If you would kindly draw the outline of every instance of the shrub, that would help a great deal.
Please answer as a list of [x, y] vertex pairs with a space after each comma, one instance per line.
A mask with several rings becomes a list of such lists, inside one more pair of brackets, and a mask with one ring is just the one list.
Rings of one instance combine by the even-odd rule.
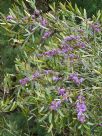
[[[2, 15], [1, 26], [7, 30], [7, 33], [12, 40], [12, 43], [16, 43], [16, 46], [20, 49], [21, 55], [16, 58], [15, 62], [16, 74], [14, 75], [9, 75], [5, 76], [3, 86], [4, 84], [4, 99], [1, 99], [1, 108], [0, 106], [1, 111], [5, 113], [16, 112], [22, 113], [26, 124], [25, 127], [27, 128], [22, 128], [22, 133], [19, 132], [19, 134], [30, 135], [50, 136], [64, 135], [62, 136], [73, 135], [77, 136], [92, 135], [101, 135], [102, 132], [101, 127], [101, 104], [102, 106], [101, 97], [102, 77], [101, 48], [101, 44], [102, 40], [101, 35], [101, 27], [100, 22], [102, 13], [98, 12], [96, 18], [94, 15], [93, 20], [88, 19], [86, 11], [81, 12], [76, 5], [75, 10], [69, 2], [67, 6], [60, 4], [60, 8], [56, 10], [55, 5], [49, 7], [53, 10], [48, 13], [44, 14], [37, 10], [33, 1], [30, 1], [31, 8], [34, 8], [34, 12], [30, 13], [28, 9], [24, 3], [22, 3], [21, 7], [15, 6], [13, 10], [10, 10], [10, 14], [6, 17]], [[12, 128], [11, 130], [12, 134], [13, 132]], [[16, 80], [13, 78], [16, 77]], [[18, 115], [21, 117], [22, 115]]]

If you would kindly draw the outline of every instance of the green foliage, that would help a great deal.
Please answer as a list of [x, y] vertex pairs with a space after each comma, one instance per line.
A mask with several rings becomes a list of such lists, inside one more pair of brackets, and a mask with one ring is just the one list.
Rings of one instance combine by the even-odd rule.
[[82, 9], [86, 9], [89, 17], [93, 15], [94, 14], [96, 14], [98, 10], [102, 10], [102, 0], [89, 0], [91, 1], [87, 0], [72, 0], [70, 1], [74, 4], [75, 2], [78, 6], [79, 7]]
[[[15, 70], [14, 65], [14, 58], [15, 58], [17, 54], [17, 50], [9, 46], [9, 38], [6, 33], [5, 30], [0, 27], [0, 89], [1, 87], [1, 83], [3, 79], [4, 75], [6, 72], [10, 73], [14, 73]], [[0, 0], [0, 12], [5, 13], [5, 15], [7, 15], [9, 11], [9, 7], [10, 8], [12, 3], [14, 3], [10, 0], [3, 0], [5, 1]]]
[[[9, 39], [9, 43], [17, 52], [17, 57], [16, 54], [13, 58], [15, 57], [15, 74], [6, 74], [4, 80], [2, 84], [3, 88], [3, 97], [0, 98], [0, 110], [1, 114], [0, 121], [2, 125], [0, 128], [1, 129], [0, 133], [4, 136], [8, 135], [13, 136], [13, 135], [30, 136], [36, 135], [41, 136], [86, 136], [94, 135], [97, 136], [101, 136], [102, 132], [101, 126], [101, 107], [102, 103], [101, 99], [102, 95], [101, 91], [102, 87], [102, 60], [101, 62], [102, 54], [101, 50], [102, 42], [101, 26], [102, 25], [98, 24], [102, 22], [102, 14], [100, 10], [97, 15], [92, 17], [92, 20], [88, 18], [86, 10], [81, 11], [76, 5], [74, 9], [70, 2], [67, 5], [59, 3], [59, 9], [56, 9], [56, 4], [50, 5], [51, 11], [47, 13], [43, 14], [42, 12], [39, 14], [33, 1], [28, 0], [29, 4], [33, 9], [32, 13], [24, 2], [16, 4], [10, 10], [9, 14], [11, 19], [7, 18], [2, 13], [0, 23], [1, 27], [5, 32]], [[78, 101], [77, 95], [84, 95], [87, 108], [87, 110], [85, 113], [86, 120], [82, 123], [77, 118], [76, 104]], [[69, 77], [73, 73], [78, 73], [79, 78], [83, 77], [84, 81], [80, 84], [75, 80], [71, 81]], [[51, 103], [55, 100], [61, 100], [61, 104], [59, 108], [55, 110], [51, 109]], [[63, 95], [58, 94], [58, 88], [65, 88], [66, 96], [64, 99]], [[68, 51], [64, 50], [67, 43], [73, 50]], [[65, 38], [72, 37], [76, 38], [74, 40], [66, 41]], [[47, 24], [43, 24], [41, 19], [47, 20]], [[82, 42], [86, 47], [79, 46]], [[58, 81], [53, 80], [57, 77], [59, 77]], [[70, 55], [75, 55], [74, 57], [70, 58]], [[47, 70], [51, 70], [49, 74]], [[54, 55], [51, 51], [54, 51]], [[47, 35], [44, 34], [47, 32]]]
[[[44, 0], [40, 0], [40, 4], [41, 2], [40, 6], [38, 1], [37, 7], [40, 7], [41, 9], [47, 11], [45, 10], [49, 10], [49, 4], [53, 4], [51, 3], [55, 2], [57, 7], [59, 2], [65, 3], [69, 2], [68, 1], [72, 3], [72, 4], [74, 8], [76, 3], [81, 10], [84, 9], [86, 9], [88, 14], [88, 17], [90, 17], [94, 14], [96, 14], [98, 10], [102, 10], [102, 0], [47, 0], [49, 1]], [[36, 1], [37, 3], [37, 0]]]

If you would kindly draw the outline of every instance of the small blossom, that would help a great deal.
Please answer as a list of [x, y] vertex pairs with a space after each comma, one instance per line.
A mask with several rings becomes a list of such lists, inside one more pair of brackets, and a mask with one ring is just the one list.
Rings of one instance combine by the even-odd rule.
[[79, 40], [80, 38], [80, 36], [79, 36], [72, 35], [65, 37], [63, 41], [63, 43], [74, 40]]
[[77, 107], [77, 111], [84, 112], [86, 111], [86, 106], [84, 101], [80, 102], [77, 102], [76, 107]]
[[64, 95], [66, 91], [65, 92], [65, 88], [59, 88], [58, 90], [58, 94], [62, 96]]
[[83, 42], [78, 42], [77, 45], [76, 43], [74, 47], [83, 48], [87, 47], [85, 46], [87, 45]]
[[62, 78], [55, 76], [53, 76], [52, 80], [53, 78], [53, 81], [58, 81]]
[[39, 77], [40, 75], [40, 73], [39, 72], [35, 72], [32, 76], [33, 79], [35, 79]]
[[61, 105], [61, 100], [55, 100], [51, 102], [50, 108], [51, 110], [55, 110], [56, 111]]
[[100, 124], [99, 124], [96, 126], [101, 126], [102, 128], [102, 123]]
[[71, 48], [70, 45], [67, 44], [67, 45], [62, 46], [61, 51], [61, 53], [66, 53], [73, 50], [72, 46]]
[[100, 24], [96, 23], [95, 24], [91, 24], [91, 26], [92, 30], [96, 32], [100, 32], [101, 31], [100, 26]]
[[77, 59], [80, 57], [76, 55], [72, 53], [73, 54], [69, 54], [68, 56], [70, 60], [71, 64], [72, 63]]
[[77, 119], [82, 123], [86, 122], [85, 121], [85, 114], [84, 114], [86, 111], [87, 110], [85, 102], [85, 97], [84, 97], [81, 95], [79, 95], [76, 103], [76, 107], [77, 115]]
[[44, 33], [42, 39], [44, 39], [44, 40], [50, 37], [52, 33], [51, 31], [48, 31]]
[[66, 53], [69, 51], [72, 51], [74, 49], [71, 47], [65, 46], [67, 47], [63, 46], [61, 49], [57, 48], [58, 49], [53, 49], [45, 52], [42, 54], [36, 55], [39, 56], [43, 56], [44, 55], [45, 56], [52, 57], [52, 56], [61, 54]]
[[78, 58], [79, 57], [74, 54], [69, 54], [69, 58], [72, 59], [70, 60]]
[[80, 78], [80, 80], [77, 73], [73, 73], [75, 74], [70, 74], [69, 79], [71, 80], [78, 85], [79, 85], [85, 80], [82, 78]]
[[31, 80], [27, 77], [24, 77], [26, 78], [19, 80], [19, 82], [21, 85], [25, 85]]
[[68, 97], [66, 92], [64, 95], [63, 93], [62, 100], [66, 102], [68, 101]]
[[85, 97], [81, 95], [79, 95], [78, 98], [78, 100], [82, 102], [83, 101], [85, 101]]
[[39, 16], [40, 15], [40, 11], [37, 9], [35, 9], [34, 14], [35, 16]]
[[75, 74], [70, 74], [69, 79], [73, 81], [77, 84], [79, 84], [79, 81], [78, 76], [75, 72]]
[[40, 17], [40, 22], [42, 26], [46, 27], [48, 22], [47, 21], [47, 20], [42, 17]]
[[14, 19], [13, 16], [9, 15], [6, 17], [7, 22], [8, 21], [12, 21], [10, 20]]
[[59, 53], [58, 52], [56, 49], [54, 49], [43, 53], [43, 55], [48, 56], [50, 57], [55, 55]]
[[48, 74], [52, 74], [54, 72], [51, 70], [44, 70], [44, 73], [48, 75]]
[[31, 18], [34, 19], [35, 19], [35, 15], [31, 15]]
[[78, 120], [82, 123], [83, 123], [87, 120], [85, 120], [85, 115], [81, 112], [80, 111], [77, 115]]
[[23, 85], [26, 85], [29, 81], [34, 80], [41, 76], [41, 75], [38, 71], [33, 74], [31, 79], [27, 77], [24, 78], [20, 80], [19, 79], [19, 83]]
[[85, 80], [82, 78], [79, 79], [80, 83], [81, 83]]

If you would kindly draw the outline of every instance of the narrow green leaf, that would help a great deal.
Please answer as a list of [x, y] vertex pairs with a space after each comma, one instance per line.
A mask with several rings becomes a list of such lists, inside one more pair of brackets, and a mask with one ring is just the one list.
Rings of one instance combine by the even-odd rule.
[[53, 124], [51, 124], [48, 130], [48, 133], [50, 133], [53, 127]]

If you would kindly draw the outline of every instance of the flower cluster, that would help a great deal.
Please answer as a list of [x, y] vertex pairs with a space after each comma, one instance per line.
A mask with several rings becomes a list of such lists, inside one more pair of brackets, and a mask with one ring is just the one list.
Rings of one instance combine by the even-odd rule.
[[24, 78], [19, 80], [19, 83], [22, 85], [26, 85], [29, 81], [34, 80], [36, 80], [39, 76], [40, 78], [40, 73], [39, 72], [35, 72], [31, 77], [32, 78], [26, 77]]
[[80, 36], [71, 35], [66, 37], [65, 37], [62, 43], [65, 43], [69, 41], [76, 40], [80, 40]]
[[[47, 51], [42, 54], [38, 55], [41, 56], [43, 56], [52, 57], [56, 55], [59, 55], [64, 54], [68, 52], [69, 54], [68, 53], [67, 58], [69, 58], [70, 62], [73, 62], [74, 60], [79, 58], [80, 57], [74, 54], [69, 52], [73, 50], [73, 48], [67, 46], [65, 47], [66, 46], [62, 47], [61, 49], [54, 49]], [[65, 55], [65, 57], [66, 57], [66, 56]]]
[[50, 107], [51, 110], [55, 110], [55, 111], [59, 108], [60, 108], [62, 102], [68, 102], [68, 94], [66, 92], [65, 88], [58, 88], [57, 92], [58, 90], [58, 95], [61, 96], [61, 99], [56, 100], [58, 101], [54, 100], [52, 101]]
[[32, 17], [30, 18], [35, 19], [35, 15], [34, 14], [30, 16]]
[[25, 85], [31, 80], [27, 77], [24, 78], [19, 80], [19, 82], [21, 85]]
[[[74, 50], [74, 49], [79, 48], [85, 48], [85, 46], [86, 46], [84, 42], [81, 41], [80, 36], [79, 36], [69, 35], [71, 36], [67, 36], [66, 39], [65, 37], [60, 48], [50, 50], [45, 52], [41, 54], [40, 55], [40, 56], [44, 55], [45, 56], [51, 57], [55, 55], [65, 54], [66, 53], [70, 53], [69, 56], [69, 57], [71, 60], [71, 62], [73, 58], [74, 59], [79, 58], [71, 52], [75, 51]], [[73, 46], [66, 43], [66, 41], [71, 41], [72, 40], [77, 40], [76, 44], [73, 45]], [[48, 38], [51, 34], [51, 32], [49, 31], [47, 32], [45, 32], [43, 38], [44, 39]], [[79, 40], [80, 38], [80, 42]]]
[[92, 30], [96, 32], [100, 32], [101, 31], [100, 26], [100, 24], [96, 23], [95, 24], [91, 24], [91, 26]]
[[40, 11], [37, 9], [34, 10], [34, 15], [37, 16], [39, 16], [40, 15]]
[[76, 47], [79, 48], [85, 48], [86, 46], [86, 44], [85, 43], [80, 41], [81, 42], [77, 42], [74, 46], [76, 49]]
[[42, 39], [44, 40], [48, 38], [52, 35], [52, 31], [47, 31], [43, 34]]
[[32, 75], [32, 79], [36, 79], [36, 78], [40, 77], [40, 73], [38, 71], [36, 72]]
[[77, 119], [82, 123], [86, 122], [85, 121], [85, 114], [83, 113], [85, 113], [87, 108], [86, 107], [85, 100], [85, 96], [84, 98], [81, 94], [80, 96], [79, 94], [78, 99], [76, 103], [76, 107], [77, 115]]
[[75, 84], [79, 85], [85, 80], [83, 78], [79, 78], [77, 73], [73, 73], [69, 75], [69, 79], [73, 81]]
[[12, 21], [10, 20], [14, 19], [14, 17], [10, 15], [9, 14], [6, 18], [7, 21]]
[[58, 90], [58, 94], [62, 96], [64, 95], [66, 91], [65, 92], [65, 88], [59, 88]]
[[73, 51], [73, 48], [68, 44], [64, 45], [63, 45], [60, 50], [60, 53], [66, 53], [70, 51]]
[[[42, 76], [42, 75], [55, 74], [57, 74], [52, 70], [45, 70], [41, 73], [37, 71], [33, 74], [32, 74], [30, 78], [26, 77], [24, 78], [19, 80], [19, 82], [21, 85], [25, 85], [30, 81], [35, 80]], [[61, 78], [57, 76], [53, 76], [52, 80], [55, 81], [57, 81], [61, 79]]]
[[52, 80], [53, 78], [53, 81], [59, 81], [61, 78], [57, 76], [53, 76]]
[[31, 16], [32, 19], [36, 19], [35, 18], [40, 16], [40, 11], [37, 9], [36, 8]]
[[48, 23], [47, 20], [42, 17], [40, 17], [40, 22], [42, 26], [46, 27]]
[[55, 100], [51, 102], [50, 108], [51, 110], [55, 110], [56, 111], [61, 105], [61, 100]]
[[61, 96], [62, 96], [62, 101], [66, 101], [67, 103], [68, 99], [68, 96], [66, 91], [65, 88], [58, 88], [58, 95]]
[[58, 48], [59, 49], [54, 49], [44, 52], [43, 55], [46, 56], [50, 57], [60, 54], [67, 53], [67, 52], [72, 50], [73, 49], [67, 46], [65, 47], [65, 46], [60, 49]]
[[78, 59], [80, 57], [76, 55], [72, 53], [73, 54], [69, 54], [68, 56], [69, 58], [71, 63], [73, 63], [75, 59]]
[[46, 56], [50, 57], [58, 54], [58, 50], [54, 49], [52, 50], [50, 50], [43, 53], [44, 56]]
[[54, 72], [51, 70], [44, 70], [44, 72], [46, 75], [51, 74]]

